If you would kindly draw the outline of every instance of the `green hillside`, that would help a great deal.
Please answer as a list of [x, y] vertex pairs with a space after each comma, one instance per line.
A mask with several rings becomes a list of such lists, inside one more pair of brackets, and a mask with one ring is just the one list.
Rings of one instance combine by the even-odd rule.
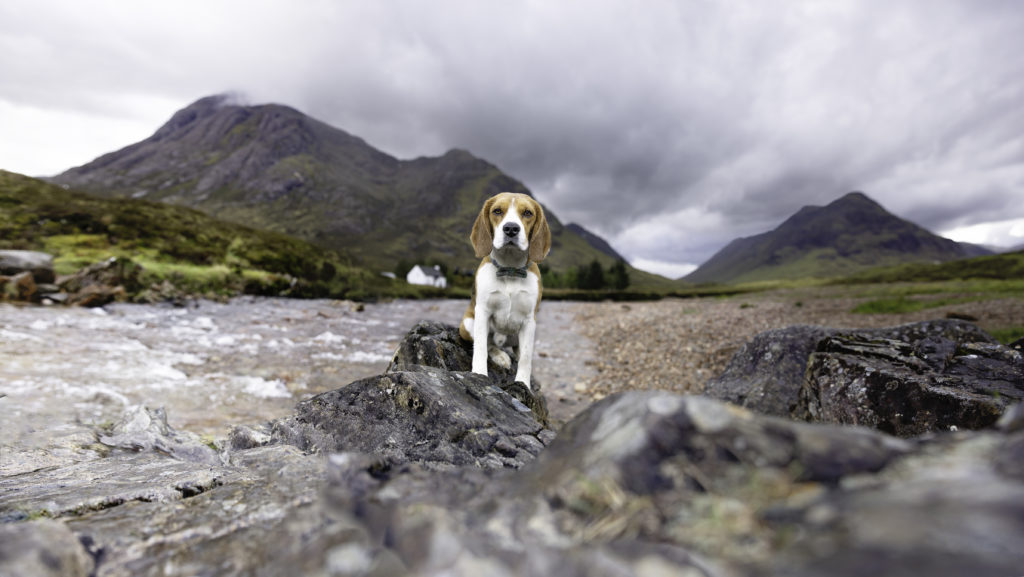
[[44, 251], [54, 255], [58, 274], [69, 274], [89, 264], [113, 257], [128, 258], [143, 267], [143, 278], [147, 283], [170, 282], [189, 292], [221, 294], [285, 294], [293, 296], [362, 296], [395, 291], [388, 281], [351, 265], [340, 255], [287, 236], [220, 221], [192, 209], [133, 199], [102, 199], [8, 171], [0, 171], [0, 248]]
[[1014, 281], [1024, 284], [1024, 250], [1016, 252], [990, 255], [939, 263], [915, 263], [875, 268], [842, 278], [835, 282], [842, 284], [892, 283], [907, 282], [930, 282], [968, 280], [997, 280]]

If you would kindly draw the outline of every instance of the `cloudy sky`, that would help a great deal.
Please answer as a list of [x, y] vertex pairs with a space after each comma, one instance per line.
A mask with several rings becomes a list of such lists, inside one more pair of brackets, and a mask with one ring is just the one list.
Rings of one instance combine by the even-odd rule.
[[854, 189], [863, 191], [896, 214], [957, 240], [1010, 246], [1024, 241], [1024, 3], [1015, 0], [799, 0], [361, 1], [0, 1], [0, 168], [32, 175], [52, 175], [149, 136], [177, 110], [206, 95], [235, 90], [252, 103], [284, 103], [342, 129], [399, 158], [439, 155], [451, 148], [466, 148], [522, 181], [565, 222], [575, 221], [607, 238], [632, 264], [674, 277], [686, 273], [734, 238], [769, 231], [803, 205], [823, 205]]

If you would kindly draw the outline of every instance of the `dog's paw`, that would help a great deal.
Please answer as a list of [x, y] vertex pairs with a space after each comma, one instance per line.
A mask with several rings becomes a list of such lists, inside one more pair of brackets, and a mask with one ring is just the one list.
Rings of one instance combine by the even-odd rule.
[[490, 351], [490, 359], [499, 367], [503, 369], [510, 369], [512, 364], [511, 357], [504, 351], [495, 348]]

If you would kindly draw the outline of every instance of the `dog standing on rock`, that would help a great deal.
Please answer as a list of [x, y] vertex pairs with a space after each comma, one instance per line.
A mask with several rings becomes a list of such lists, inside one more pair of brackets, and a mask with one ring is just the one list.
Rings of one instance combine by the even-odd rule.
[[473, 342], [472, 372], [486, 376], [488, 356], [499, 367], [510, 368], [512, 360], [501, 348], [509, 335], [518, 335], [518, 363], [515, 381], [530, 387], [537, 312], [542, 295], [541, 276], [537, 263], [543, 261], [551, 248], [551, 234], [541, 205], [527, 194], [502, 192], [486, 201], [474, 224], [470, 238], [477, 257], [483, 258], [475, 274], [473, 297], [460, 325], [460, 334], [463, 339]]

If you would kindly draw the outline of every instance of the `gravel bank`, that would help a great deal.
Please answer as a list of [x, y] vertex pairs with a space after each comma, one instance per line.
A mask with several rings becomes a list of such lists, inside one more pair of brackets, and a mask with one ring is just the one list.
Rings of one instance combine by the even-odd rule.
[[[722, 371], [734, 352], [758, 332], [798, 324], [819, 325], [840, 328], [874, 328], [945, 317], [950, 314], [966, 315], [975, 319], [980, 327], [987, 330], [1024, 325], [1024, 301], [1013, 299], [992, 300], [951, 305], [905, 314], [852, 314], [852, 308], [869, 298], [849, 297], [849, 289], [825, 289], [777, 291], [726, 298], [678, 299], [640, 303], [597, 303], [576, 305], [576, 329], [590, 340], [595, 354], [588, 364], [593, 370], [573, 385], [573, 392], [582, 399], [596, 400], [615, 392], [634, 389], [661, 389], [682, 392], [700, 392], [708, 379]], [[576, 401], [573, 405], [581, 409], [588, 403]]]

